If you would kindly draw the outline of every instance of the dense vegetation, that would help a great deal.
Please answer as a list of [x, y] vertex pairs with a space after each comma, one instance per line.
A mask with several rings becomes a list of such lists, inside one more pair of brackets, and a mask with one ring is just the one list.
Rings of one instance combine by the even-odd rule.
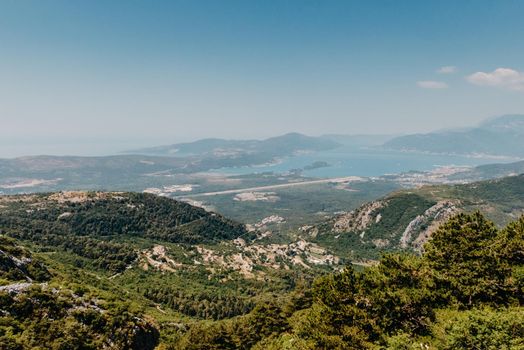
[[[115, 272], [120, 272], [138, 257], [131, 244], [115, 242], [115, 238], [143, 237], [171, 242], [186, 243], [206, 243], [235, 238], [246, 234], [244, 227], [240, 224], [213, 213], [170, 199], [147, 194], [128, 193], [102, 194], [93, 192], [85, 194], [85, 198], [67, 201], [54, 199], [51, 195], [43, 194], [36, 195], [30, 199], [29, 203], [23, 199], [28, 197], [9, 197], [9, 204], [0, 217], [0, 232], [15, 238], [36, 243], [45, 247], [58, 248], [72, 252], [84, 258], [93, 266]], [[77, 264], [82, 265], [87, 261], [78, 260]]]
[[[100, 237], [117, 235], [142, 236], [174, 242], [193, 243], [208, 242], [214, 240], [231, 239], [245, 233], [241, 225], [218, 215], [207, 212], [203, 209], [194, 207], [188, 204], [170, 199], [149, 194], [131, 193], [117, 193], [104, 196], [95, 199], [98, 193], [88, 193], [86, 200], [54, 204], [48, 200], [43, 206], [34, 205], [35, 210], [27, 210], [27, 206], [22, 205], [22, 210], [13, 210], [13, 215], [9, 216], [4, 214], [0, 223], [4, 227], [27, 235], [52, 233], [67, 235], [88, 235]], [[24, 227], [38, 227], [40, 232], [24, 232]], [[96, 200], [88, 200], [90, 196]], [[43, 199], [46, 195], [39, 195]]]
[[[258, 268], [262, 273], [249, 278], [215, 265], [205, 265], [197, 248], [215, 249], [225, 256], [230, 253], [241, 257], [228, 240], [241, 236], [249, 241], [252, 237], [239, 225], [219, 216], [166, 198], [128, 193], [62, 193], [1, 198], [0, 226], [0, 349], [99, 349], [151, 349], [158, 345], [160, 349], [412, 349], [523, 349], [524, 342], [524, 217], [500, 229], [478, 212], [455, 215], [436, 230], [420, 255], [387, 252], [376, 265], [358, 270], [349, 265], [341, 271], [315, 278], [319, 271], [298, 268], [275, 270]], [[411, 216], [435, 203], [413, 192], [392, 197], [375, 229], [393, 231], [409, 222]], [[501, 182], [480, 183], [470, 189], [460, 186], [449, 189], [446, 195], [462, 190], [461, 198], [474, 197], [476, 190], [495, 201], [503, 194], [507, 203], [517, 200], [511, 193], [519, 193], [520, 177], [507, 180], [509, 192], [492, 190]], [[367, 234], [380, 237], [372, 228]]]
[[219, 294], [215, 291], [209, 292], [187, 293], [187, 291], [176, 290], [168, 286], [158, 287], [152, 286], [146, 288], [144, 292], [144, 296], [151, 300], [162, 304], [185, 315], [205, 319], [211, 319], [215, 320], [229, 318], [234, 316], [246, 314], [254, 308], [253, 302], [248, 298], [235, 295], [223, 295]]
[[98, 294], [85, 293], [86, 288], [78, 288], [74, 291], [51, 280], [53, 276], [43, 262], [13, 240], [0, 236], [0, 349], [20, 350], [25, 349], [98, 349], [102, 348], [127, 349], [153, 349], [158, 343], [159, 333], [152, 323], [143, 317], [140, 310], [132, 308], [124, 299], [113, 296], [105, 300]]
[[18, 245], [12, 240], [6, 237], [0, 236], [0, 285], [4, 284], [8, 281], [33, 280], [41, 282], [48, 280], [50, 276], [49, 272], [43, 264], [32, 256], [31, 252]]
[[124, 302], [109, 304], [101, 306], [70, 293], [42, 287], [38, 285], [18, 293], [7, 293], [0, 290], [0, 309], [2, 313], [0, 320], [0, 348], [5, 349], [96, 349], [104, 348], [127, 349], [153, 349], [158, 342], [159, 335], [157, 329], [149, 322], [128, 310]]
[[248, 349], [254, 344], [257, 349], [355, 349], [375, 348], [410, 349], [420, 348], [443, 349], [521, 349], [524, 345], [524, 280], [523, 275], [524, 217], [501, 230], [477, 212], [471, 215], [459, 214], [440, 227], [426, 247], [426, 252], [421, 256], [398, 254], [385, 255], [378, 265], [357, 273], [351, 266], [342, 272], [319, 278], [311, 290], [307, 290], [287, 303], [269, 303], [259, 306], [250, 314], [233, 321], [218, 323], [208, 327], [191, 329], [181, 343], [191, 349], [209, 349], [213, 348]]
[[[9, 348], [104, 348], [151, 348], [158, 342], [160, 330], [164, 342], [175, 342], [187, 320], [214, 320], [228, 318], [249, 313], [261, 297], [269, 293], [283, 294], [293, 288], [295, 279], [300, 278], [300, 271], [268, 271], [264, 281], [244, 278], [237, 273], [222, 268], [210, 273], [202, 263], [202, 258], [195, 248], [197, 244], [228, 250], [232, 247], [221, 244], [237, 237], [250, 238], [243, 226], [220, 216], [173, 200], [151, 195], [127, 193], [68, 192], [62, 193], [0, 197], [0, 292], [2, 296], [0, 328], [1, 344]], [[162, 247], [166, 255], [155, 254], [153, 247]], [[161, 264], [169, 270], [158, 268], [155, 264]]]

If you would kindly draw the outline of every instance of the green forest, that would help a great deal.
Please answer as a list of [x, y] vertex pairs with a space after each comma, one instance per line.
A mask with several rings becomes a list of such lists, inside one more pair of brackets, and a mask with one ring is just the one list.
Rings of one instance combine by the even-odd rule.
[[499, 230], [480, 213], [471, 214], [459, 214], [440, 227], [426, 246], [423, 256], [400, 254], [385, 254], [376, 266], [358, 272], [349, 266], [341, 272], [317, 278], [311, 288], [295, 291], [282, 300], [276, 299], [256, 307], [249, 315], [232, 320], [191, 328], [175, 348], [200, 349], [421, 349], [524, 349], [524, 217]]
[[[435, 231], [420, 255], [406, 251], [384, 253], [378, 261], [365, 267], [350, 264], [332, 269], [270, 269], [258, 265], [252, 278], [198, 262], [198, 249], [222, 249], [223, 255], [233, 248], [223, 242], [237, 238], [257, 240], [238, 223], [173, 200], [149, 195], [126, 193], [87, 193], [79, 200], [48, 194], [3, 197], [0, 219], [0, 349], [373, 349], [524, 349], [524, 216], [500, 228], [478, 211], [454, 215]], [[411, 204], [395, 203], [389, 209], [409, 210]], [[404, 220], [400, 213], [392, 213], [392, 220]], [[153, 247], [165, 247], [155, 253]], [[168, 268], [155, 268], [155, 263]]]

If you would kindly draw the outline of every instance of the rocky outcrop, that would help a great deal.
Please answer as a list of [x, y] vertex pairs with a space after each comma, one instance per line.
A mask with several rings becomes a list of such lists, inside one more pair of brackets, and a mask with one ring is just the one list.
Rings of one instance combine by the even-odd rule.
[[[420, 252], [424, 244], [429, 238], [433, 231], [450, 217], [454, 214], [458, 212], [458, 209], [455, 202], [446, 200], [439, 202], [411, 221], [405, 229], [399, 240], [399, 246], [403, 249], [412, 248], [416, 251]], [[414, 240], [413, 237], [417, 237]]]
[[338, 233], [345, 232], [360, 231], [364, 231], [370, 224], [379, 222], [381, 219], [380, 209], [382, 209], [388, 202], [380, 201], [374, 201], [348, 213], [340, 214], [335, 220], [333, 226], [333, 232]]
[[203, 265], [214, 271], [217, 268], [234, 271], [238, 272], [246, 278], [260, 278], [264, 273], [257, 268], [281, 269], [288, 270], [295, 266], [309, 269], [314, 266], [323, 265], [329, 265], [333, 266], [341, 263], [341, 259], [330, 253], [324, 248], [316, 244], [300, 239], [289, 244], [247, 244], [242, 238], [234, 240], [237, 250], [236, 252], [225, 253], [200, 246], [197, 246], [197, 251], [201, 256], [200, 260], [196, 260], [195, 263]]

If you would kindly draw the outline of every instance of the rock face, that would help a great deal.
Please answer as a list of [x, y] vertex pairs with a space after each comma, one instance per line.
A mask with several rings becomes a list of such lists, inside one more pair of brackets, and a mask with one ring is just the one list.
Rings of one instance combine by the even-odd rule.
[[387, 204], [382, 201], [375, 201], [364, 205], [356, 210], [338, 216], [335, 221], [333, 227], [333, 232], [338, 233], [344, 232], [361, 231], [365, 231], [372, 222], [378, 223], [381, 219], [380, 209], [384, 207]]
[[459, 211], [456, 205], [453, 201], [441, 201], [436, 204], [424, 212], [424, 214], [418, 216], [409, 223], [399, 240], [400, 247], [404, 249], [412, 248], [416, 251], [421, 252], [423, 246], [429, 238], [432, 232], [453, 215]]
[[[386, 250], [409, 250], [421, 253], [424, 245], [434, 230], [451, 216], [459, 212], [462, 204], [456, 200], [447, 200], [443, 199], [435, 201], [411, 192], [401, 192], [376, 201], [365, 204], [359, 208], [350, 212], [340, 214], [329, 221], [328, 225], [320, 228], [320, 235], [331, 234], [338, 238], [342, 235], [353, 235], [357, 237], [352, 240], [356, 243], [352, 243], [381, 251]], [[309, 227], [307, 231], [313, 231]]]
[[[162, 245], [157, 244], [152, 248], [143, 250], [140, 255], [140, 261], [139, 265], [143, 268], [142, 269], [147, 271], [151, 267], [157, 270], [164, 271], [174, 272], [183, 265], [182, 264], [174, 260], [168, 255], [168, 251], [166, 247]], [[133, 265], [128, 266], [132, 267]]]
[[22, 292], [32, 286], [32, 283], [28, 282], [24, 282], [20, 283], [15, 283], [3, 286], [0, 286], [0, 292], [6, 292], [12, 294], [17, 294]]
[[355, 210], [340, 214], [316, 226], [318, 233], [311, 227], [303, 227], [300, 231], [305, 233], [316, 232], [309, 236], [332, 248], [342, 248], [335, 251], [341, 256], [360, 257], [373, 256], [377, 259], [383, 251], [403, 250], [421, 253], [426, 242], [442, 223], [459, 212], [472, 212], [478, 210], [484, 213], [497, 225], [505, 225], [524, 214], [524, 174], [466, 184], [428, 186], [403, 190], [393, 193], [382, 199], [366, 204]]

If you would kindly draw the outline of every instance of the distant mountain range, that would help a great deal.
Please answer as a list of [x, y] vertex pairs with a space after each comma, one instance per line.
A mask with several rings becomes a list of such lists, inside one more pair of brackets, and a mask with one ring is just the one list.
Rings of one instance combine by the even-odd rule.
[[309, 152], [329, 150], [342, 146], [369, 147], [379, 147], [391, 150], [442, 154], [465, 155], [485, 155], [524, 158], [524, 115], [506, 115], [489, 119], [482, 123], [477, 127], [437, 131], [425, 134], [414, 134], [402, 136], [382, 135], [353, 135], [333, 134], [316, 137], [307, 136], [297, 133], [291, 133], [263, 140], [244, 140], [204, 139], [188, 143], [183, 143], [132, 150], [123, 153], [156, 156], [194, 157], [219, 159], [222, 163], [226, 158], [234, 166], [238, 166], [258, 164], [269, 162], [279, 157], [290, 156], [299, 152]]
[[[410, 135], [392, 138], [386, 135], [367, 136], [363, 135], [328, 135], [315, 137], [292, 133], [263, 140], [239, 140], [207, 139], [191, 142], [134, 150], [124, 154], [100, 157], [54, 156], [35, 156], [10, 159], [0, 159], [0, 193], [7, 194], [63, 190], [108, 190], [141, 191], [147, 188], [162, 188], [166, 186], [193, 184], [200, 191], [212, 191], [228, 189], [232, 180], [209, 183], [197, 176], [202, 173], [224, 168], [255, 166], [278, 162], [285, 158], [304, 153], [312, 153], [334, 149], [349, 154], [360, 147], [391, 149], [398, 151], [470, 155], [486, 154], [524, 159], [524, 115], [509, 115], [488, 120], [475, 128]], [[522, 173], [524, 168], [523, 163], [504, 164], [474, 168], [467, 174], [461, 173], [449, 179], [473, 181]], [[282, 182], [276, 178], [271, 181], [261, 177], [249, 184], [256, 186], [269, 185]], [[320, 157], [312, 165], [331, 164]]]
[[308, 136], [297, 133], [289, 133], [284, 135], [270, 138], [263, 140], [230, 140], [214, 138], [204, 139], [188, 143], [182, 143], [128, 151], [124, 153], [140, 154], [160, 156], [200, 156], [229, 157], [233, 156], [238, 157], [245, 155], [260, 155], [260, 157], [269, 159], [273, 157], [290, 155], [295, 152], [304, 151], [319, 151], [332, 149], [340, 146], [339, 142], [326, 138]]
[[321, 136], [322, 138], [334, 141], [340, 144], [345, 146], [362, 147], [368, 147], [379, 146], [389, 141], [398, 136], [399, 135], [391, 135], [387, 134], [379, 135], [368, 135], [364, 134], [360, 135], [331, 134], [330, 134], [325, 135]]
[[445, 154], [464, 154], [471, 155], [480, 154], [501, 156], [524, 157], [524, 115], [507, 115], [487, 120], [475, 128], [435, 132], [424, 134], [416, 134], [398, 137], [384, 143], [383, 147], [389, 149], [405, 151], [412, 151]]

